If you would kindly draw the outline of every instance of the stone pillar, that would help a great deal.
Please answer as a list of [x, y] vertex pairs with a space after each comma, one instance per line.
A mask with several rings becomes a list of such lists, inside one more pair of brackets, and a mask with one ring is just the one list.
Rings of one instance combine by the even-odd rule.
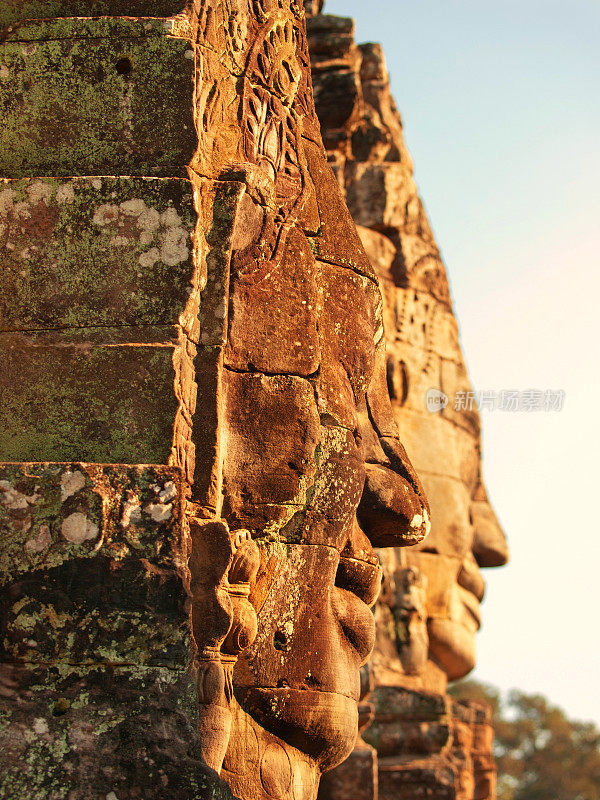
[[[196, 681], [205, 674], [207, 652], [214, 673], [234, 609], [225, 588], [236, 550], [244, 544], [211, 534], [211, 559], [188, 558], [206, 547], [188, 503], [197, 472], [212, 474], [214, 459], [206, 454], [215, 438], [215, 361], [207, 347], [198, 358], [200, 293], [204, 288], [201, 196], [208, 189], [187, 170], [198, 146], [194, 118], [195, 66], [190, 24], [178, 1], [102, 0], [93, 6], [75, 0], [0, 2], [0, 95], [4, 112], [0, 161], [0, 259], [2, 264], [0, 414], [0, 486], [0, 539], [2, 712], [0, 797], [26, 800], [76, 798], [194, 798], [232, 795], [209, 767], [222, 744], [201, 733], [207, 706], [197, 700]], [[205, 422], [202, 437], [191, 438], [194, 418]]]
[[474, 776], [474, 800], [492, 800], [496, 797], [497, 771], [493, 753], [494, 730], [492, 726], [491, 709], [486, 705], [471, 700], [470, 704], [474, 711], [472, 756]]

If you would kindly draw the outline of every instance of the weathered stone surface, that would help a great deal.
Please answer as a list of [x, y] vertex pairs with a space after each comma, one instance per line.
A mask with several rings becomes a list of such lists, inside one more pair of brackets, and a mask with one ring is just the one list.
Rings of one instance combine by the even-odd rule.
[[104, 16], [125, 17], [170, 17], [180, 12], [188, 5], [186, 0], [5, 0], [0, 9], [0, 26], [2, 27], [26, 20], [33, 19], [46, 19], [66, 17], [100, 17]]
[[319, 797], [323, 800], [372, 800], [378, 796], [377, 752], [368, 746], [357, 746], [345, 762], [323, 776], [319, 791]]
[[396, 763], [380, 763], [379, 768], [379, 786], [382, 797], [390, 797], [404, 798], [408, 800], [457, 800], [457, 790], [456, 786], [457, 778], [455, 769], [448, 763], [447, 759], [438, 756], [427, 760], [404, 763], [400, 760]]
[[182, 445], [185, 450], [185, 456], [188, 467], [188, 479], [191, 485], [191, 495], [193, 500], [211, 508], [214, 513], [220, 509], [222, 490], [223, 439], [221, 421], [223, 412], [222, 365], [222, 349], [217, 347], [194, 347], [194, 370], [197, 392], [195, 407], [193, 411], [192, 426], [189, 445], [185, 440]]
[[[225, 501], [229, 506], [225, 513], [232, 514], [240, 526], [249, 528], [258, 536], [268, 534], [268, 530], [264, 530], [265, 518], [272, 519], [275, 514], [280, 524], [306, 505], [308, 488], [314, 483], [317, 469], [316, 449], [320, 439], [319, 419], [312, 387], [306, 379], [290, 376], [270, 376], [228, 371], [224, 374], [227, 435], [228, 444], [223, 467]], [[262, 455], [269, 452], [269, 460], [266, 464]]]
[[376, 686], [372, 696], [377, 716], [384, 721], [391, 721], [395, 718], [401, 717], [411, 721], [424, 722], [438, 721], [448, 716], [450, 712], [448, 699], [441, 695], [405, 689], [399, 690], [394, 686]]
[[358, 122], [358, 102], [361, 92], [360, 82], [358, 74], [360, 62], [354, 42], [354, 23], [353, 19], [318, 13], [307, 20], [307, 26], [313, 71], [315, 96], [324, 143], [328, 151], [335, 150], [339, 145], [343, 146], [347, 137], [346, 128]]
[[138, 178], [96, 178], [68, 179], [38, 178], [0, 181], [0, 260], [2, 264], [2, 298], [0, 302], [0, 331], [55, 328], [176, 324], [187, 305], [192, 288], [198, 286], [192, 243], [196, 222], [191, 184], [187, 181]]
[[323, 0], [304, 0], [304, 7], [306, 15], [308, 16], [320, 13], [323, 7]]
[[[314, 760], [302, 751], [283, 743], [280, 738], [264, 728], [248, 714], [244, 713], [238, 704], [234, 703], [234, 716], [232, 728], [232, 741], [237, 746], [230, 747], [226, 756], [221, 774], [229, 786], [236, 786], [236, 797], [243, 797], [249, 791], [245, 787], [252, 786], [252, 795], [259, 800], [268, 800], [275, 797], [290, 800], [300, 797], [315, 797], [319, 781], [319, 772], [315, 769]], [[313, 700], [315, 706], [318, 697]]]
[[318, 237], [312, 241], [312, 245], [318, 258], [339, 266], [350, 268], [375, 280], [373, 269], [361, 243], [347, 208], [341, 200], [339, 186], [331, 169], [323, 157], [318, 146], [311, 142], [306, 142], [305, 149], [309, 173], [314, 184], [319, 208], [321, 224]]
[[[126, 465], [98, 465], [79, 463], [12, 463], [1, 465], [0, 503], [4, 527], [3, 553], [6, 557], [6, 547], [14, 548], [0, 566], [0, 580], [6, 582], [12, 576], [26, 573], [36, 566], [51, 568], [61, 565], [67, 559], [102, 556], [109, 554], [118, 559], [134, 552], [141, 558], [183, 566], [181, 477], [178, 470], [164, 466]], [[88, 513], [96, 534], [79, 541], [79, 537], [59, 535], [64, 513], [71, 514], [73, 503], [81, 513]], [[51, 523], [57, 527], [47, 546], [42, 548], [33, 542], [26, 544], [39, 526], [46, 527]], [[98, 543], [104, 549], [100, 554]]]
[[189, 579], [180, 472], [175, 469], [149, 466], [39, 463], [0, 466], [0, 632], [0, 704], [3, 722], [0, 732], [3, 767], [0, 789], [1, 798], [80, 798], [98, 796], [139, 797], [145, 786], [158, 798], [228, 796], [200, 759], [195, 733], [199, 714], [193, 674], [190, 670], [191, 626], [189, 610]]
[[202, 282], [205, 282], [202, 293], [202, 301], [198, 318], [199, 337], [202, 345], [224, 346], [227, 340], [231, 263], [233, 253], [241, 203], [245, 192], [245, 185], [237, 181], [212, 181], [203, 178], [199, 181], [198, 202], [199, 215], [204, 237], [199, 244], [199, 249], [202, 254], [203, 268]]
[[292, 231], [287, 240], [284, 255], [280, 263], [273, 265], [267, 262], [264, 269], [247, 274], [238, 274], [233, 278], [230, 299], [228, 344], [225, 359], [226, 365], [235, 369], [256, 370], [273, 374], [294, 374], [306, 377], [317, 371], [321, 360], [321, 349], [317, 324], [321, 313], [320, 275], [306, 237], [299, 231]]
[[[325, 157], [314, 109], [303, 10], [296, 2], [220, 4], [201, 1], [171, 21], [126, 16], [114, 17], [39, 20], [10, 27], [0, 47], [7, 135], [0, 170], [8, 179], [63, 178], [62, 185], [107, 175], [64, 237], [65, 254], [93, 228], [98, 198], [120, 209], [106, 249], [93, 254], [104, 274], [68, 268], [73, 281], [64, 284], [52, 273], [30, 306], [10, 305], [15, 327], [2, 335], [10, 371], [5, 380], [7, 446], [14, 447], [16, 431], [27, 446], [6, 458], [168, 462], [179, 472], [185, 513], [182, 525], [189, 564], [175, 590], [151, 558], [124, 563], [93, 546], [90, 558], [39, 568], [39, 585], [15, 574], [7, 594], [5, 657], [19, 659], [31, 649], [25, 672], [66, 664], [77, 669], [71, 686], [66, 670], [48, 676], [50, 694], [18, 675], [9, 705], [18, 709], [20, 698], [45, 707], [50, 743], [58, 753], [66, 735], [49, 716], [79, 706], [87, 683], [94, 706], [74, 718], [74, 731], [90, 730], [85, 751], [61, 750], [67, 773], [63, 800], [84, 800], [81, 775], [88, 769], [88, 788], [102, 797], [147, 797], [202, 798], [218, 792], [220, 770], [235, 795], [260, 800], [314, 800], [321, 772], [341, 762], [356, 742], [361, 686], [359, 672], [374, 644], [373, 606], [381, 584], [373, 525], [361, 531], [357, 519], [366, 469], [378, 476], [380, 511], [395, 515], [388, 541], [398, 546], [428, 533], [427, 500], [386, 413], [381, 300], [373, 271]], [[120, 264], [116, 249], [138, 225], [122, 225], [120, 213], [144, 180], [187, 177], [193, 186], [196, 223], [188, 203], [180, 273], [160, 272], [152, 289], [130, 289], [131, 263], [143, 255], [134, 243]], [[29, 757], [40, 777], [29, 781], [44, 800], [57, 793], [55, 765], [37, 753]], [[84, 501], [64, 521], [67, 533], [93, 545]], [[45, 630], [30, 622], [27, 609], [40, 614], [51, 602], [57, 605]], [[412, 513], [400, 519], [393, 501], [399, 480]], [[153, 613], [153, 630], [135, 629], [140, 605]], [[117, 723], [99, 743], [97, 713]], [[123, 196], [101, 196], [111, 182], [119, 186]], [[90, 749], [96, 749], [98, 766], [87, 769]], [[183, 274], [191, 289], [187, 302], [181, 292]], [[196, 682], [197, 700], [190, 699], [191, 680]], [[123, 662], [99, 661], [116, 654]], [[95, 600], [103, 619], [91, 613]], [[107, 644], [117, 635], [121, 649]]]
[[455, 760], [463, 769], [463, 782], [467, 784], [467, 790], [463, 792], [464, 798], [473, 798], [473, 800], [487, 800], [496, 796], [496, 768], [493, 755], [493, 745], [494, 731], [491, 724], [491, 709], [483, 704], [472, 701], [455, 701], [453, 705], [454, 718], [462, 723], [463, 740], [455, 736], [457, 744], [453, 746], [452, 754]]
[[3, 722], [0, 738], [3, 754], [3, 773], [0, 782], [0, 797], [4, 800], [16, 798], [52, 798], [66, 800], [113, 796], [127, 800], [134, 800], [149, 791], [158, 800], [186, 800], [191, 797], [232, 799], [231, 793], [202, 759], [197, 740], [197, 699], [193, 678], [185, 672], [153, 667], [139, 668], [134, 666], [109, 668], [92, 665], [63, 665], [59, 668], [4, 664], [0, 666], [3, 690], [0, 699]]
[[[75, 341], [68, 333], [40, 334], [1, 334], [0, 339], [4, 356], [4, 366], [0, 379], [0, 456], [7, 461], [60, 461], [78, 459], [93, 462], [148, 463], [168, 463], [173, 443], [173, 428], [179, 404], [175, 393], [173, 359], [177, 344], [172, 341], [170, 328], [165, 330], [166, 335], [159, 345], [156, 335], [150, 344], [130, 343], [112, 344], [104, 331], [100, 341], [93, 341], [96, 331], [80, 332], [81, 340]], [[128, 329], [130, 339], [135, 331]]]
[[325, 774], [322, 779], [319, 788], [319, 798], [340, 798], [348, 800], [378, 800], [378, 778], [377, 751], [363, 740], [362, 734], [374, 719], [374, 707], [368, 700], [373, 687], [372, 675], [368, 666], [362, 667], [360, 675], [361, 679], [358, 730], [354, 748], [347, 760]]
[[0, 99], [4, 110], [1, 140], [0, 175], [6, 177], [94, 175], [128, 174], [132, 175], [185, 176], [185, 165], [191, 160], [196, 144], [193, 116], [193, 52], [188, 41], [169, 35], [171, 25], [159, 20], [81, 19], [24, 23], [5, 36], [0, 47]]
[[323, 278], [323, 312], [320, 324], [323, 353], [323, 363], [317, 383], [320, 411], [333, 417], [342, 425], [352, 428], [356, 426], [356, 419], [347, 417], [347, 409], [353, 410], [357, 399], [364, 396], [373, 374], [375, 355], [375, 337], [380, 331], [381, 299], [376, 287], [369, 279], [350, 270], [322, 262], [321, 267]]
[[357, 163], [350, 168], [351, 182], [348, 192], [349, 205], [356, 223], [366, 227], [398, 227], [416, 224], [421, 214], [421, 206], [411, 201], [414, 197], [414, 186], [407, 179], [406, 167], [398, 163]]
[[185, 545], [183, 540], [180, 475], [178, 470], [161, 467], [107, 467], [98, 464], [6, 464], [0, 467], [1, 559], [0, 563], [2, 638], [0, 645], [1, 663], [133, 663], [180, 668], [188, 662], [190, 645], [186, 590], [184, 581]]

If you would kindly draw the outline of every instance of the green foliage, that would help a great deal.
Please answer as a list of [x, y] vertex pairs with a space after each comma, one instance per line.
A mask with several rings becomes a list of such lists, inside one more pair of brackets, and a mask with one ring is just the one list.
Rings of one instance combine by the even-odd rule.
[[503, 698], [498, 690], [488, 685], [469, 680], [457, 684], [449, 691], [457, 698], [487, 702], [493, 708], [495, 737], [494, 752], [498, 768], [498, 800], [600, 800], [600, 731], [592, 722], [582, 722], [569, 719], [561, 709], [552, 705], [542, 695], [529, 695], [514, 689]]

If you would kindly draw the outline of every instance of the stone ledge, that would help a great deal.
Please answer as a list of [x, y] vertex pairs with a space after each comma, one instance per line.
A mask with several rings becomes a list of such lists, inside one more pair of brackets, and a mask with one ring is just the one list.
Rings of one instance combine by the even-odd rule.
[[93, 16], [100, 17], [106, 16], [119, 17], [170, 17], [184, 10], [190, 4], [185, 0], [4, 0], [0, 6], [0, 27], [22, 22], [26, 20]]

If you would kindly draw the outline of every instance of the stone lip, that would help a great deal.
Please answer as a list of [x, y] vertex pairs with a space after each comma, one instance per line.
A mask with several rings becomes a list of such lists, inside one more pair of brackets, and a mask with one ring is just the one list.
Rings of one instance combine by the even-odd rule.
[[322, 771], [331, 769], [346, 759], [354, 747], [358, 728], [358, 710], [356, 701], [336, 693], [304, 689], [278, 688], [256, 688], [244, 689], [236, 686], [235, 695], [242, 708], [268, 730], [298, 749], [314, 758]]
[[13, 42], [42, 42], [50, 40], [72, 39], [74, 35], [95, 38], [102, 38], [108, 36], [112, 38], [133, 38], [164, 35], [172, 32], [174, 25], [172, 20], [157, 18], [153, 15], [139, 18], [99, 17], [73, 15], [71, 18], [57, 18], [25, 19], [9, 26], [3, 31], [2, 43]]

